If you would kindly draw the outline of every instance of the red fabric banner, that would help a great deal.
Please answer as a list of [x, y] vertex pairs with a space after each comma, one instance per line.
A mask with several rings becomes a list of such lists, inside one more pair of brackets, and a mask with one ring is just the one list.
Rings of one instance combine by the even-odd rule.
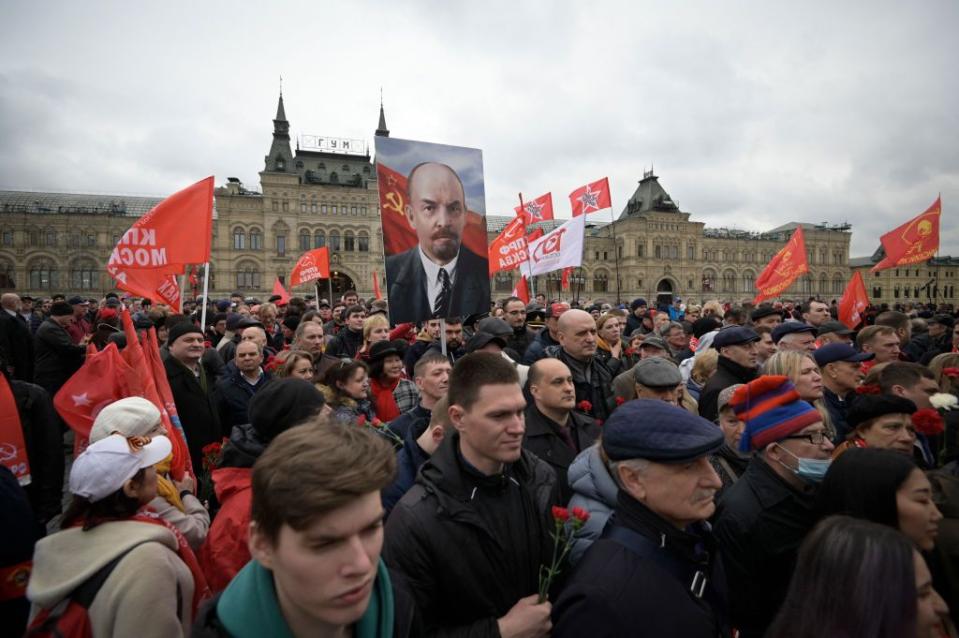
[[611, 197], [608, 176], [601, 179], [576, 189], [569, 196], [572, 208], [572, 215], [575, 216], [592, 213], [611, 208]]
[[528, 304], [530, 300], [529, 289], [527, 283], [526, 277], [521, 275], [520, 280], [514, 288], [511, 294], [520, 299], [525, 303]]
[[5, 375], [0, 374], [0, 462], [10, 470], [18, 480], [21, 485], [27, 485], [31, 482], [30, 469], [22, 426], [15, 398]]
[[177, 481], [182, 478], [184, 471], [194, 474], [184, 431], [180, 422], [169, 383], [159, 350], [155, 327], [151, 327], [143, 336], [141, 343], [146, 359], [151, 371], [160, 403], [158, 405], [174, 449], [174, 457], [171, 466], [171, 474]]
[[894, 267], [924, 262], [934, 256], [938, 250], [940, 238], [941, 197], [937, 197], [934, 203], [923, 213], [882, 236], [881, 241], [886, 257], [872, 268], [871, 273]]
[[[388, 256], [402, 253], [417, 245], [417, 237], [406, 216], [406, 208], [408, 204], [407, 177], [378, 162], [376, 166], [378, 182], [381, 218], [383, 222], [384, 252]], [[487, 237], [485, 217], [469, 210], [461, 242], [478, 256], [487, 253]]]
[[521, 216], [517, 216], [508, 223], [500, 233], [490, 244], [488, 252], [488, 267], [490, 276], [501, 271], [507, 271], [517, 268], [521, 262], [527, 260], [527, 244], [525, 218]]
[[289, 294], [283, 286], [278, 277], [276, 276], [272, 291], [272, 295], [277, 295], [281, 298], [275, 302], [279, 306], [284, 306], [288, 304], [290, 298]]
[[54, 397], [54, 405], [57, 411], [71, 429], [84, 440], [88, 438], [95, 417], [103, 407], [121, 398], [133, 395], [128, 380], [135, 377], [135, 373], [120, 354], [115, 343], [109, 343], [101, 352], [88, 352], [82, 367], [70, 377]]
[[838, 303], [838, 319], [850, 329], [854, 330], [862, 322], [862, 314], [869, 304], [869, 300], [861, 272], [855, 271], [849, 281]]
[[523, 203], [524, 205], [515, 207], [514, 210], [517, 216], [522, 216], [527, 226], [537, 222], [555, 219], [554, 218], [551, 192]]
[[179, 309], [181, 296], [175, 275], [164, 273], [158, 270], [142, 270], [128, 269], [117, 273], [115, 279], [117, 288], [138, 297], [142, 297], [167, 304], [172, 308]]
[[375, 270], [372, 273], [372, 280], [375, 299], [380, 300], [383, 298], [380, 287], [378, 274]]
[[330, 278], [329, 256], [329, 248], [324, 246], [306, 252], [299, 258], [291, 272], [290, 279], [290, 284], [291, 288], [318, 279], [326, 279]]
[[808, 272], [808, 262], [802, 226], [798, 226], [792, 236], [783, 248], [773, 258], [757, 279], [755, 285], [759, 291], [752, 303], [757, 304], [766, 299], [776, 297], [786, 290], [800, 276]]
[[561, 285], [561, 289], [565, 290], [569, 290], [570, 286], [570, 276], [573, 270], [572, 266], [563, 269], [562, 274]]

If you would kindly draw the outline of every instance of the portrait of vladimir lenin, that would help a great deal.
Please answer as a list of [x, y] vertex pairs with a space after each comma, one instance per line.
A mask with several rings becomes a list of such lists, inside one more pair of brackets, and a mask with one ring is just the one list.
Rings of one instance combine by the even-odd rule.
[[417, 246], [406, 251], [386, 258], [386, 271], [391, 322], [398, 323], [485, 313], [489, 311], [490, 290], [486, 257], [473, 253], [462, 242], [467, 216], [465, 191], [461, 179], [449, 165], [435, 162], [425, 162], [417, 165], [409, 172], [407, 180], [408, 198], [405, 215], [418, 240]]

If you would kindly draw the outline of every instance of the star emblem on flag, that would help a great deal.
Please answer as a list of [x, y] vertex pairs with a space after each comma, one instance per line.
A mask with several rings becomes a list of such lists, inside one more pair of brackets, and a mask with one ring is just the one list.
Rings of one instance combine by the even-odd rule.
[[599, 210], [598, 204], [598, 200], [600, 193], [599, 191], [592, 191], [588, 185], [587, 185], [586, 189], [579, 199], [584, 213], [588, 213], [592, 210]]
[[526, 203], [526, 211], [530, 218], [531, 222], [543, 221], [542, 212], [544, 205], [531, 200], [530, 202]]
[[70, 395], [74, 403], [74, 407], [84, 407], [88, 406], [92, 404], [92, 402], [89, 398], [88, 393], [84, 392], [84, 393], [77, 395]]

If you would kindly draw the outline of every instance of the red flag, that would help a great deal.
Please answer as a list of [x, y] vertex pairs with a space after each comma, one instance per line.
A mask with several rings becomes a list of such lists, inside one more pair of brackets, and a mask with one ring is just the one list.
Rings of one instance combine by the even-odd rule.
[[31, 481], [30, 469], [22, 426], [15, 398], [5, 375], [0, 374], [0, 462], [10, 470], [18, 480], [21, 485], [28, 485]]
[[545, 233], [544, 229], [540, 227], [535, 229], [526, 236], [527, 244], [531, 243], [536, 240], [542, 237]]
[[169, 383], [159, 350], [155, 327], [151, 327], [145, 334], [141, 344], [152, 374], [154, 383], [160, 403], [158, 407], [170, 439], [173, 444], [173, 461], [171, 465], [171, 474], [176, 481], [181, 479], [185, 471], [194, 474], [184, 431], [180, 422]]
[[520, 280], [514, 288], [511, 295], [520, 299], [528, 305], [530, 298], [526, 277], [521, 275]]
[[329, 256], [329, 250], [326, 246], [305, 252], [299, 259], [291, 272], [290, 279], [291, 288], [318, 279], [326, 279], [330, 278]]
[[857, 271], [852, 275], [838, 304], [838, 319], [850, 329], [854, 329], [862, 322], [862, 312], [869, 306], [869, 300], [861, 272]]
[[181, 295], [176, 278], [173, 274], [166, 274], [158, 270], [142, 270], [130, 269], [116, 273], [116, 285], [118, 289], [126, 291], [136, 296], [148, 298], [165, 303], [174, 308], [179, 308]]
[[570, 287], [570, 276], [572, 272], [573, 268], [572, 267], [568, 267], [563, 269], [562, 273], [561, 286], [562, 290], [568, 290]]
[[886, 257], [872, 268], [871, 273], [901, 265], [907, 265], [924, 262], [935, 255], [939, 248], [939, 240], [941, 209], [941, 197], [937, 197], [934, 203], [923, 213], [882, 236], [881, 241]]
[[555, 219], [554, 218], [551, 192], [528, 201], [523, 204], [522, 207], [516, 206], [514, 210], [517, 216], [521, 216], [525, 219], [525, 224], [529, 225], [537, 222]]
[[380, 288], [378, 274], [375, 270], [372, 273], [373, 287], [375, 299], [379, 300], [383, 298]]
[[523, 216], [517, 216], [511, 220], [490, 244], [488, 252], [488, 268], [490, 276], [501, 271], [508, 271], [518, 267], [519, 263], [527, 259], [526, 248], [527, 244], [525, 220]]
[[210, 261], [214, 180], [211, 176], [164, 199], [145, 215], [136, 221], [124, 234], [111, 254], [107, 269], [115, 279], [120, 272], [131, 269], [159, 269], [165, 272], [182, 272], [187, 264], [204, 263]]
[[773, 258], [757, 279], [755, 285], [759, 291], [752, 304], [758, 304], [764, 299], [776, 297], [784, 291], [800, 276], [808, 272], [808, 263], [802, 226], [800, 224], [786, 244]]
[[79, 437], [88, 438], [95, 417], [103, 407], [119, 399], [133, 395], [128, 380], [134, 376], [134, 372], [120, 354], [115, 343], [109, 343], [102, 351], [93, 353], [88, 352], [82, 367], [70, 377], [54, 397], [54, 407], [67, 424]]
[[[401, 253], [417, 245], [417, 237], [406, 216], [406, 208], [408, 204], [407, 177], [378, 162], [376, 164], [384, 242], [384, 251], [387, 256]], [[463, 245], [480, 256], [487, 252], [487, 238], [485, 217], [469, 210], [462, 238]]]
[[289, 294], [283, 286], [278, 277], [276, 277], [275, 282], [273, 286], [272, 295], [279, 295], [280, 299], [275, 304], [279, 306], [284, 306], [288, 304], [290, 298]]
[[577, 216], [591, 213], [606, 209], [611, 208], [611, 198], [608, 177], [605, 177], [600, 180], [590, 183], [575, 190], [569, 195], [572, 208], [572, 216]]

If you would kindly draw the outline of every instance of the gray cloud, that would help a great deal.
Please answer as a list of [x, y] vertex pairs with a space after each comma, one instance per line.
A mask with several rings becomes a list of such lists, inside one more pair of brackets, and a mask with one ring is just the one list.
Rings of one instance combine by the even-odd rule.
[[949, 211], [959, 199], [959, 80], [952, 67], [959, 56], [959, 43], [943, 31], [959, 19], [959, 5], [945, 0], [909, 4], [882, 2], [573, 3], [539, 2], [440, 3], [213, 3], [134, 6], [126, 3], [16, 2], [0, 5], [0, 187], [163, 195], [212, 173], [220, 184], [232, 175], [255, 187], [269, 143], [280, 73], [293, 132], [372, 139], [380, 85], [384, 88], [389, 126], [396, 137], [483, 149], [487, 212], [509, 215], [521, 190], [527, 198], [552, 190], [558, 214], [568, 216], [567, 193], [584, 183], [609, 175], [615, 206], [622, 207], [650, 163], [681, 208], [709, 225], [761, 230], [789, 221], [853, 223], [853, 255], [871, 254], [880, 235], [925, 209], [940, 191], [944, 199], [943, 253], [959, 254], [959, 227]]

